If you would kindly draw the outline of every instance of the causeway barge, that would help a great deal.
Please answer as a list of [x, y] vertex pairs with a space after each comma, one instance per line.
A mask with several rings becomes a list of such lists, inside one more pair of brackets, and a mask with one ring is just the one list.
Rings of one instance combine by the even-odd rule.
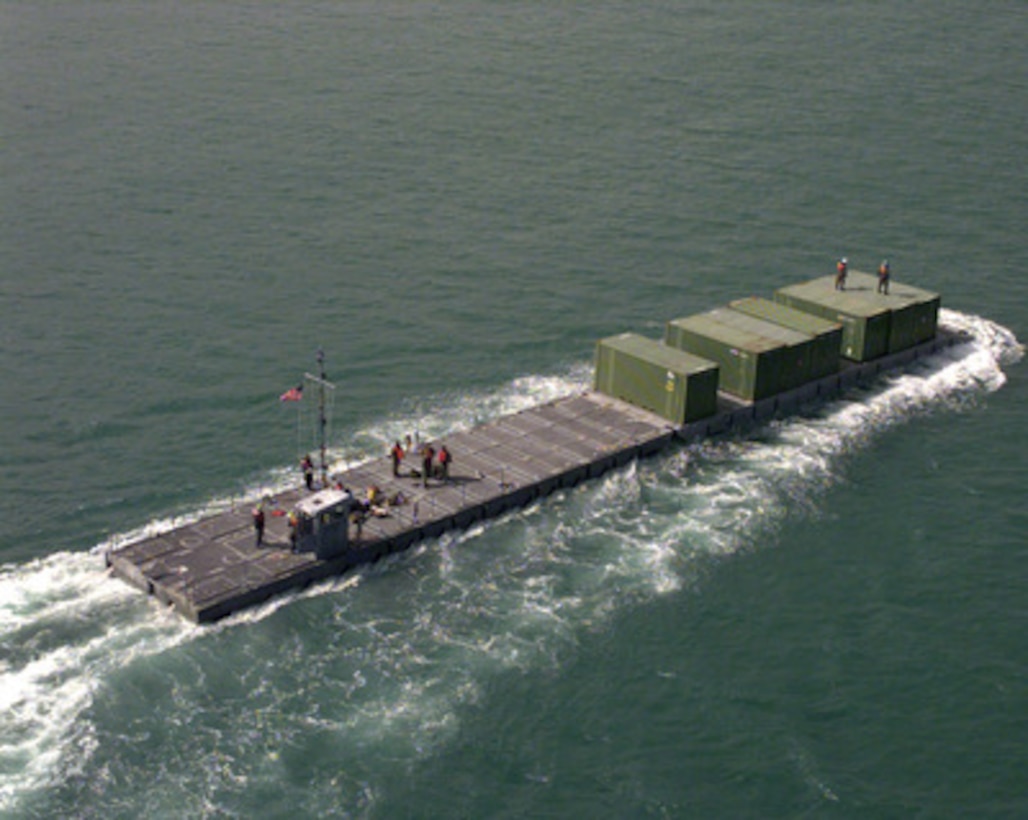
[[[740, 314], [791, 326], [780, 333], [734, 317], [703, 316], [702, 321], [682, 323], [709, 329], [697, 347], [706, 353], [680, 351], [681, 359], [663, 342], [599, 341], [594, 388], [448, 435], [445, 445], [456, 457], [447, 477], [423, 477], [405, 461], [397, 472], [390, 456], [372, 460], [333, 476], [332, 487], [326, 486], [323, 454], [321, 483], [289, 490], [261, 503], [268, 514], [262, 539], [257, 543], [251, 506], [224, 512], [109, 551], [104, 557], [110, 572], [198, 623], [209, 623], [283, 593], [341, 573], [450, 530], [463, 528], [662, 450], [676, 441], [688, 442], [741, 430], [832, 396], [967, 339], [936, 322], [939, 300], [934, 294], [894, 285], [889, 295], [874, 294], [873, 278], [857, 274], [849, 293], [836, 291], [829, 277], [814, 281], [774, 302], [792, 311], [797, 300], [813, 302], [811, 323], [770, 304], [736, 304]], [[372, 486], [380, 497], [396, 501], [368, 515], [354, 496]], [[735, 367], [734, 393], [724, 390], [716, 374]], [[838, 357], [825, 364], [825, 334], [840, 348]], [[860, 360], [843, 355], [860, 341]], [[668, 340], [681, 343], [673, 322], [669, 322]], [[743, 335], [753, 354], [732, 344]], [[686, 380], [674, 368], [674, 362], [684, 362]], [[890, 332], [888, 317], [894, 313], [898, 326]], [[774, 370], [768, 375], [760, 372], [762, 361]], [[770, 395], [763, 384], [778, 385]]]

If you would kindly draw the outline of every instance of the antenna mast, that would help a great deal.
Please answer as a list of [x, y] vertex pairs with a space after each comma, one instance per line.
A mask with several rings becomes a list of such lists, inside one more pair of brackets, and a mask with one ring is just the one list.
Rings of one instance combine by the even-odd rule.
[[326, 488], [328, 475], [327, 450], [327, 428], [332, 405], [330, 399], [334, 400], [335, 385], [328, 381], [326, 377], [324, 362], [325, 358], [323, 350], [319, 347], [316, 357], [319, 367], [319, 375], [308, 372], [304, 374], [305, 384], [314, 383], [318, 386], [318, 415], [316, 436], [320, 452], [320, 468], [321, 486]]

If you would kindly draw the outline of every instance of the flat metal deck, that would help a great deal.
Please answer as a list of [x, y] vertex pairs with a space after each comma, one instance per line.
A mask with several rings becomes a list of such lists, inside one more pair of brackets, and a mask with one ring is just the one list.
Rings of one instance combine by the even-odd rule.
[[[369, 461], [338, 475], [344, 486], [363, 499], [367, 486], [378, 486], [388, 498], [402, 493], [404, 503], [390, 508], [386, 517], [367, 517], [358, 534], [351, 524], [350, 548], [343, 556], [321, 561], [312, 553], [292, 553], [285, 515], [267, 514], [263, 545], [257, 547], [250, 507], [222, 513], [108, 552], [105, 559], [112, 573], [168, 604], [194, 622], [211, 622], [280, 594], [407, 548], [419, 541], [525, 505], [538, 498], [664, 449], [674, 439], [695, 440], [750, 426], [776, 415], [791, 413], [810, 401], [835, 395], [853, 385], [964, 339], [942, 328], [936, 338], [919, 346], [868, 363], [846, 364], [840, 372], [774, 397], [749, 404], [720, 395], [718, 412], [710, 418], [677, 428], [657, 415], [592, 391], [562, 398], [441, 439], [454, 456], [448, 480], [430, 479], [426, 488], [408, 472], [413, 465], [404, 464], [400, 477], [394, 477], [389, 456]], [[284, 513], [309, 491], [296, 489], [274, 496], [271, 506]]]
[[[409, 471], [422, 465], [402, 463], [400, 477], [394, 477], [390, 457], [373, 460], [338, 474], [339, 481], [361, 499], [369, 486], [377, 486], [387, 498], [402, 494], [405, 503], [389, 507], [386, 517], [367, 516], [358, 533], [351, 524], [349, 551], [333, 560], [320, 560], [311, 553], [291, 552], [286, 515], [267, 514], [263, 544], [258, 548], [250, 507], [222, 513], [111, 551], [105, 559], [114, 574], [169, 604], [193, 622], [210, 622], [279, 594], [406, 548], [419, 541], [526, 504], [561, 487], [570, 486], [663, 448], [675, 434], [671, 425], [659, 417], [595, 392], [560, 399], [444, 438], [454, 458], [448, 480], [429, 479], [427, 487]], [[297, 488], [275, 496], [270, 505], [284, 514], [308, 491]]]

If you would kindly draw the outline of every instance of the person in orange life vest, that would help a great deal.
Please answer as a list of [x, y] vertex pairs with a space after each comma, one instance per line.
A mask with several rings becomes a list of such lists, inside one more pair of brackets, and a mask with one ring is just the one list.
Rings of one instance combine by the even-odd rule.
[[394, 478], [400, 476], [399, 467], [400, 463], [404, 457], [404, 451], [398, 439], [394, 444], [390, 451], [392, 462]]
[[890, 268], [887, 260], [883, 260], [878, 269], [878, 283], [877, 292], [888, 295], [888, 290], [890, 274]]
[[844, 257], [838, 261], [836, 267], [835, 290], [844, 290], [848, 267], [848, 261], [846, 257]]
[[449, 466], [452, 460], [452, 456], [445, 445], [443, 445], [440, 450], [438, 457], [440, 467], [439, 472], [440, 477], [444, 480], [448, 480], [449, 474]]
[[435, 453], [433, 448], [429, 445], [425, 444], [422, 451], [422, 478], [423, 486], [427, 487], [428, 478], [432, 468], [432, 460]]
[[262, 504], [259, 505], [253, 509], [253, 518], [256, 535], [256, 546], [260, 547], [262, 544], [265, 525], [265, 516]]

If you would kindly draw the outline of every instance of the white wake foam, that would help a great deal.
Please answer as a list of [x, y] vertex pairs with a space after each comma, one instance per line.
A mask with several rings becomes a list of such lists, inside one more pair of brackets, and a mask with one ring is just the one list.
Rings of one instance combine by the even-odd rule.
[[92, 727], [80, 719], [96, 691], [117, 670], [133, 662], [138, 656], [162, 652], [188, 635], [192, 627], [169, 613], [162, 614], [123, 584], [105, 576], [99, 554], [59, 553], [24, 564], [0, 566], [0, 810], [0, 814], [14, 807], [21, 793], [45, 786], [66, 761], [87, 759], [93, 745]]

